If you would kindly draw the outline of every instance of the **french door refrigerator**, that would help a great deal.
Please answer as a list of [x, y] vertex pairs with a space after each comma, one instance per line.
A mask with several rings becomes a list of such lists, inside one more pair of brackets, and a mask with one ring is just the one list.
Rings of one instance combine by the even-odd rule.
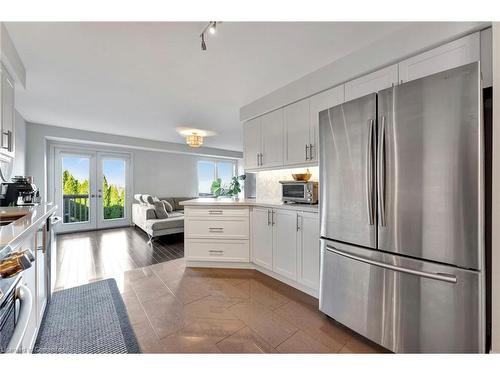
[[483, 181], [483, 135], [480, 107], [480, 76], [478, 62], [402, 84], [320, 112], [320, 192], [321, 262], [320, 310], [344, 325], [394, 352], [481, 352], [485, 351]]

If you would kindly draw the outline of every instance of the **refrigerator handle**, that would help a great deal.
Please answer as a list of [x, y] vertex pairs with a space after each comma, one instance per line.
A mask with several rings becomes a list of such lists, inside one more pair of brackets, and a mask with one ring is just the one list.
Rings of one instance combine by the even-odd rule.
[[366, 173], [366, 189], [368, 209], [368, 217], [369, 225], [374, 225], [375, 221], [374, 215], [373, 192], [374, 183], [373, 158], [373, 137], [374, 119], [368, 121], [369, 131], [367, 144], [366, 157], [366, 162], [367, 166]]
[[431, 273], [413, 269], [393, 265], [381, 262], [366, 258], [343, 251], [335, 248], [329, 245], [326, 245], [326, 250], [347, 258], [365, 263], [394, 271], [399, 272], [410, 274], [421, 277], [442, 281], [452, 283], [457, 283], [457, 277], [453, 275], [441, 273]]
[[378, 201], [378, 206], [380, 214], [380, 226], [386, 226], [386, 220], [385, 207], [386, 203], [385, 190], [385, 168], [386, 160], [385, 152], [386, 154], [385, 145], [385, 133], [386, 117], [382, 114], [381, 120], [381, 124], [378, 144], [377, 159], [377, 179]]

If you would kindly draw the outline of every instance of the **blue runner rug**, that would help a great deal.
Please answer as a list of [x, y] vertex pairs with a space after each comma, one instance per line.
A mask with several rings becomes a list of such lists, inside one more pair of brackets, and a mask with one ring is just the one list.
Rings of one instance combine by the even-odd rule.
[[114, 279], [109, 279], [55, 292], [52, 296], [51, 300], [46, 309], [35, 345], [34, 353], [108, 354], [113, 353], [141, 353], [128, 317], [124, 303]]

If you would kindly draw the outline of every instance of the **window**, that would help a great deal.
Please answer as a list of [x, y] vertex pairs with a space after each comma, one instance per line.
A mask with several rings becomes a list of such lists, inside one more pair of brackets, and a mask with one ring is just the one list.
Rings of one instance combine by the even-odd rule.
[[198, 179], [198, 192], [199, 196], [211, 196], [211, 186], [213, 181], [218, 178], [221, 178], [223, 184], [227, 184], [230, 183], [231, 179], [236, 173], [236, 161], [227, 161], [211, 160], [205, 159], [207, 160], [199, 160], [197, 165]]

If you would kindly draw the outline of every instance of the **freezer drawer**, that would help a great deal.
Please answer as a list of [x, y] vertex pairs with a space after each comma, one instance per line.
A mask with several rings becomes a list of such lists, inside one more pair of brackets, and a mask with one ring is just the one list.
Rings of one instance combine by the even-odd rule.
[[320, 310], [342, 324], [394, 352], [407, 353], [470, 353], [484, 352], [485, 348], [484, 327], [483, 286], [481, 273], [412, 259], [338, 243], [333, 241], [321, 240], [321, 263]]

